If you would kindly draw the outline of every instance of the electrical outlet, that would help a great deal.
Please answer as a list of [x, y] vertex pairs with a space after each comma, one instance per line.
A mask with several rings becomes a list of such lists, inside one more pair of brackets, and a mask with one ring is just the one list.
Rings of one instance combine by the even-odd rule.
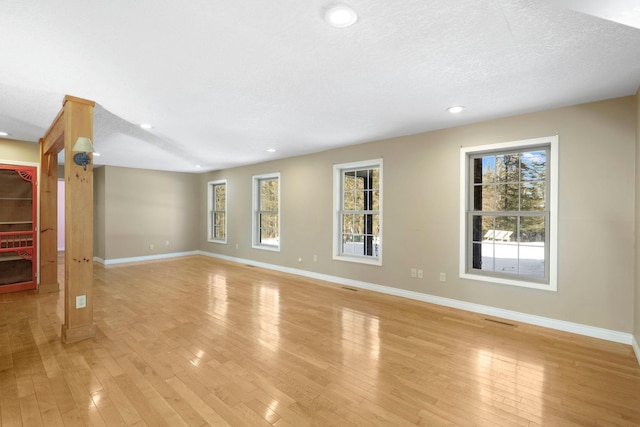
[[418, 269], [417, 272], [417, 277], [419, 278], [423, 278], [423, 271], [422, 269]]
[[149, 247], [150, 250], [154, 250], [154, 245], [152, 244], [150, 244]]
[[318, 258], [317, 255], [314, 254], [313, 257], [313, 261], [316, 262], [317, 262]]
[[412, 278], [416, 278], [417, 276], [417, 269], [415, 268], [411, 268], [410, 273], [410, 274]]
[[442, 272], [439, 274], [439, 278], [440, 282], [445, 282], [446, 280], [446, 273]]
[[85, 308], [86, 308], [86, 295], [78, 295], [80, 296], [76, 296], [76, 309]]

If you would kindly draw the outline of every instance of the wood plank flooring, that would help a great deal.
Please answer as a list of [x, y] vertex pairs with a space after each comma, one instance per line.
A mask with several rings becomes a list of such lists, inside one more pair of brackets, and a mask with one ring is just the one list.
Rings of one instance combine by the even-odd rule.
[[194, 426], [217, 425], [244, 426], [368, 426], [372, 425], [473, 426], [640, 426], [640, 369], [630, 346], [519, 324], [512, 326], [485, 320], [483, 316], [361, 290], [352, 290], [323, 282], [199, 256], [103, 268], [97, 264], [94, 270], [96, 338], [69, 345], [60, 343], [63, 294], [38, 294], [28, 291], [0, 296], [0, 426]]

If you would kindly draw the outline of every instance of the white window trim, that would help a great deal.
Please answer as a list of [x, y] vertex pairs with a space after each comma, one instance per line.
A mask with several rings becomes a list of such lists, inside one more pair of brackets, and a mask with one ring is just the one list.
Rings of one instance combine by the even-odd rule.
[[[217, 243], [222, 244], [227, 244], [227, 237], [228, 215], [227, 211], [228, 201], [228, 188], [227, 179], [222, 179], [224, 180], [211, 181], [207, 183], [207, 198], [208, 196], [207, 218], [208, 222], [207, 227], [207, 238], [209, 242]], [[213, 237], [212, 223], [212, 219], [214, 203], [214, 198], [212, 190], [216, 185], [225, 185], [225, 207], [224, 205], [225, 219], [224, 231], [225, 239], [217, 239]]]
[[[465, 147], [460, 148], [460, 207], [459, 278], [467, 279], [552, 291], [557, 291], [558, 226], [558, 191], [559, 187], [558, 180], [559, 170], [558, 151], [558, 135], [552, 136], [479, 146]], [[519, 149], [523, 148], [540, 146], [549, 145], [550, 158], [548, 163], [549, 183], [549, 192], [550, 216], [548, 229], [549, 237], [549, 258], [548, 262], [549, 274], [549, 284], [544, 284], [527, 281], [473, 274], [467, 272], [467, 213], [469, 198], [467, 194], [469, 178], [469, 155], [500, 150]]]
[[[252, 194], [253, 198], [252, 205], [252, 247], [255, 249], [274, 251], [280, 252], [281, 236], [281, 223], [282, 219], [281, 210], [281, 183], [280, 172], [252, 176]], [[278, 245], [268, 245], [260, 242], [259, 231], [258, 211], [259, 207], [259, 199], [260, 193], [259, 182], [264, 179], [270, 179], [275, 178], [278, 180]]]
[[[333, 227], [333, 259], [343, 261], [380, 266], [382, 265], [383, 249], [383, 158], [370, 160], [333, 165], [334, 179], [334, 204], [333, 208], [334, 212]], [[378, 257], [351, 255], [345, 255], [340, 253], [341, 237], [341, 229], [340, 212], [342, 200], [342, 170], [349, 169], [367, 168], [368, 167], [378, 167], [380, 171], [379, 206], [379, 227], [380, 225], [379, 238], [380, 251]]]

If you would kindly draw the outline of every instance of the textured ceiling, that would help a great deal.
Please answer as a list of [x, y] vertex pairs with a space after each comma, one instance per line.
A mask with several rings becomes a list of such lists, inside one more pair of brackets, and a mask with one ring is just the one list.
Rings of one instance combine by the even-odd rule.
[[[42, 136], [60, 109], [65, 94], [96, 101], [94, 145], [101, 154], [96, 164], [191, 172], [201, 172], [325, 150], [330, 148], [437, 129], [540, 110], [634, 94], [640, 82], [640, 48], [639, 9], [627, 0], [611, 1], [607, 11], [598, 10], [594, 1], [556, 0], [402, 0], [349, 0], [348, 4], [360, 15], [357, 23], [348, 29], [335, 29], [323, 21], [323, 12], [336, 3], [322, 0], [238, 0], [234, 1], [108, 0], [76, 1], [3, 0], [0, 4], [0, 131], [10, 132], [9, 138], [36, 142]], [[455, 103], [466, 106], [465, 112], [453, 116], [444, 110]], [[153, 124], [151, 131], [139, 128], [140, 122]]]

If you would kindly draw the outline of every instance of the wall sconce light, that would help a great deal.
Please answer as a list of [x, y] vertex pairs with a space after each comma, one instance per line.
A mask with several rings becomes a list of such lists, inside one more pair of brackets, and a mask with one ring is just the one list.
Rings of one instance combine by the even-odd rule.
[[86, 172], [87, 166], [91, 161], [91, 159], [87, 153], [94, 153], [94, 148], [91, 139], [87, 137], [79, 137], [76, 142], [72, 149], [73, 152], [79, 152], [73, 156], [73, 159], [76, 164], [83, 167]]

